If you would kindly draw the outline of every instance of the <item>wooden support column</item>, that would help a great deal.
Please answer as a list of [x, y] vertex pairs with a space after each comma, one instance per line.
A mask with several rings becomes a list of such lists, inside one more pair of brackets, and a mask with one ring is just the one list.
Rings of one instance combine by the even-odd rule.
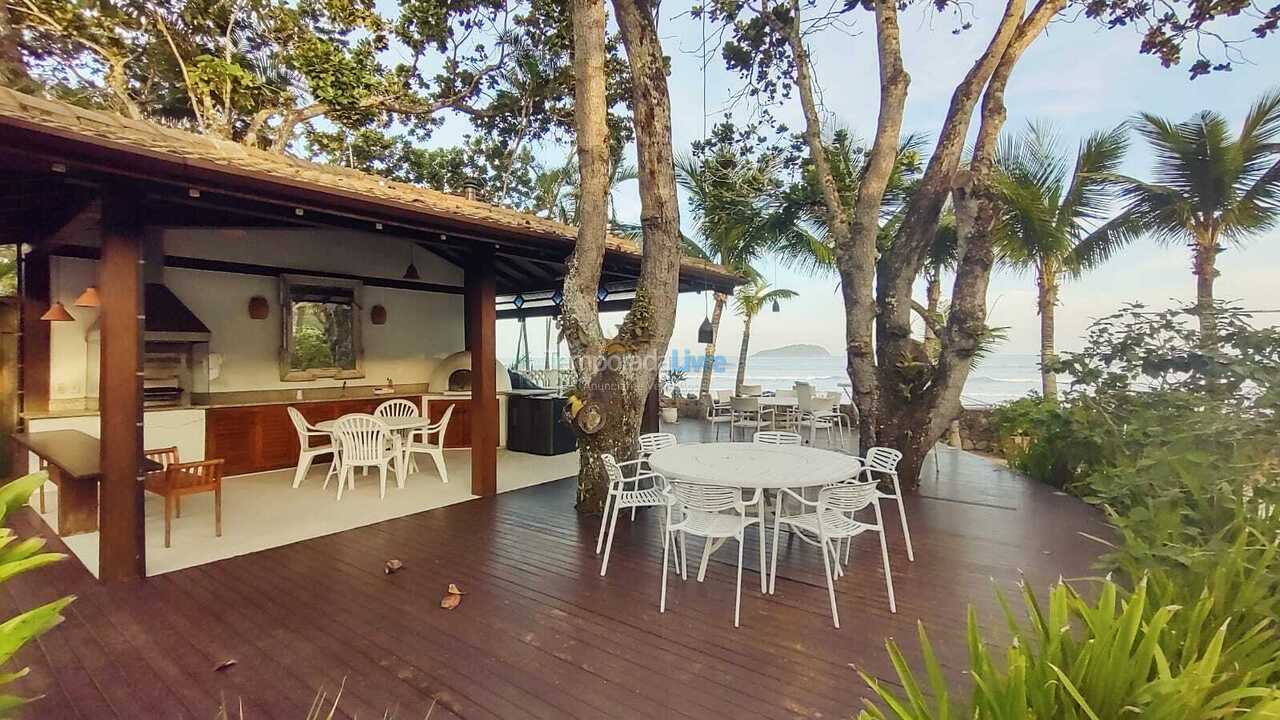
[[104, 581], [119, 581], [145, 577], [145, 554], [141, 460], [143, 449], [143, 415], [142, 372], [144, 332], [143, 279], [143, 231], [139, 200], [143, 195], [123, 187], [106, 190], [102, 198], [101, 247], [99, 274], [101, 344], [100, 405], [101, 427], [100, 540], [99, 578]]
[[496, 279], [493, 249], [487, 246], [474, 252], [465, 274], [465, 289], [466, 345], [471, 354], [471, 399], [470, 404], [472, 493], [481, 496], [496, 495], [496, 454], [499, 436], [498, 429], [499, 412], [496, 391]]
[[18, 375], [20, 398], [19, 411], [47, 411], [50, 397], [50, 323], [39, 318], [48, 310], [51, 301], [50, 284], [50, 258], [44, 245], [35, 248], [20, 260], [20, 353]]

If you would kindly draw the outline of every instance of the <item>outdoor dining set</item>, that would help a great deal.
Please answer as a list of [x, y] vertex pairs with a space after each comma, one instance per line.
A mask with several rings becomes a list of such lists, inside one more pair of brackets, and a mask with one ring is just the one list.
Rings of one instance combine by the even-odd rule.
[[[881, 501], [895, 501], [902, 526], [908, 561], [915, 561], [897, 473], [901, 452], [887, 447], [870, 447], [864, 457], [805, 445], [803, 435], [789, 430], [761, 429], [770, 426], [738, 424], [798, 421], [797, 428], [827, 429], [840, 427], [841, 419], [826, 398], [796, 388], [793, 404], [787, 405], [788, 395], [779, 394], [780, 403], [768, 409], [763, 396], [729, 397], [731, 428], [756, 427], [749, 442], [679, 443], [673, 433], [650, 433], [639, 436], [640, 455], [636, 460], [618, 461], [611, 455], [603, 456], [610, 483], [595, 553], [603, 555], [599, 574], [606, 575], [619, 514], [630, 507], [633, 521], [638, 507], [654, 507], [663, 512], [663, 568], [659, 610], [666, 611], [668, 567], [674, 564], [683, 580], [688, 580], [687, 536], [703, 538], [703, 551], [696, 578], [703, 582], [711, 555], [731, 538], [739, 544], [733, 626], [739, 626], [745, 538], [753, 531], [758, 534], [760, 593], [771, 596], [776, 590], [779, 537], [784, 530], [821, 550], [833, 622], [840, 627], [834, 584], [850, 561], [853, 538], [868, 532], [878, 535], [889, 611], [897, 612]], [[713, 408], [707, 418], [722, 416]]]
[[445, 434], [454, 409], [453, 404], [434, 422], [422, 414], [418, 405], [406, 399], [397, 398], [384, 402], [371, 414], [355, 413], [311, 425], [297, 408], [289, 407], [288, 412], [298, 436], [300, 451], [293, 482], [294, 489], [299, 487], [316, 458], [329, 454], [331, 460], [323, 485], [326, 490], [331, 477], [338, 478], [336, 499], [341, 501], [344, 491], [354, 489], [355, 469], [378, 468], [381, 498], [385, 498], [389, 471], [394, 470], [396, 485], [403, 490], [406, 476], [417, 470], [416, 455], [426, 455], [431, 458], [442, 481], [448, 483], [448, 475], [443, 453]]
[[852, 421], [842, 410], [840, 392], [819, 392], [809, 383], [797, 382], [792, 389], [781, 389], [770, 395], [764, 395], [761, 385], [741, 385], [736, 395], [726, 389], [712, 391], [705, 418], [715, 429], [718, 441], [721, 424], [728, 424], [731, 441], [739, 431], [744, 441], [752, 433], [763, 430], [807, 430], [812, 445], [819, 430], [826, 432], [828, 444], [838, 443], [844, 448], [846, 432], [852, 432]]

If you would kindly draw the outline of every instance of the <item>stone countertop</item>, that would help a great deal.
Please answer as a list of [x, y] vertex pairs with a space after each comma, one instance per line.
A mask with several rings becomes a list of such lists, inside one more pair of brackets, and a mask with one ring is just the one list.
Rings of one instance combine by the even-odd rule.
[[[346, 395], [321, 391], [304, 392], [304, 397], [301, 401], [294, 397], [261, 397], [258, 393], [275, 391], [253, 391], [218, 393], [210, 394], [210, 402], [144, 408], [144, 412], [164, 412], [188, 410], [200, 410], [267, 405], [283, 405], [370, 399], [388, 400], [397, 398], [458, 399], [470, 399], [471, 392], [429, 392], [424, 388], [420, 390], [407, 390], [377, 395], [370, 392], [354, 393], [360, 389], [349, 388]], [[28, 420], [38, 420], [97, 416], [99, 412], [95, 401], [92, 407], [68, 408], [23, 413], [22, 417]], [[553, 394], [555, 390], [513, 390], [498, 392], [500, 396], [516, 395], [527, 396]], [[323, 397], [313, 396], [323, 393]]]

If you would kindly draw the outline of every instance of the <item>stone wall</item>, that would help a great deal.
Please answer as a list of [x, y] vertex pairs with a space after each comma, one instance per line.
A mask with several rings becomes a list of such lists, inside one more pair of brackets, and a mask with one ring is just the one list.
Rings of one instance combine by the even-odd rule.
[[[979, 452], [990, 453], [998, 453], [998, 441], [992, 425], [990, 408], [970, 408], [966, 407], [962, 411], [959, 422], [959, 435], [962, 449]], [[952, 438], [948, 436], [943, 439], [950, 443]]]

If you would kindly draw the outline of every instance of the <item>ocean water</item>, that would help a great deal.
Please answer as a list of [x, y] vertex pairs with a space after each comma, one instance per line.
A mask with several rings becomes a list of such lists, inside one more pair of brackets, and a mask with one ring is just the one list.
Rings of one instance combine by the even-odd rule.
[[[1008, 354], [990, 355], [970, 374], [962, 394], [965, 404], [975, 406], [996, 403], [1021, 397], [1040, 387], [1038, 354]], [[820, 391], [839, 390], [839, 384], [849, 382], [845, 367], [845, 359], [837, 356], [821, 357], [767, 358], [748, 358], [745, 376], [745, 384], [758, 384], [768, 391], [792, 387], [796, 381], [810, 382]], [[712, 389], [733, 388], [736, 382], [737, 364], [735, 358], [721, 371], [712, 375]], [[701, 370], [688, 373], [685, 392], [696, 391], [701, 379]]]
[[[970, 407], [992, 404], [1025, 396], [1029, 392], [1040, 388], [1038, 354], [995, 353], [985, 359], [969, 376], [961, 398]], [[761, 385], [767, 391], [792, 387], [796, 381], [810, 382], [820, 391], [840, 390], [840, 383], [849, 383], [843, 357], [831, 355], [824, 357], [748, 358], [744, 383]], [[713, 373], [711, 387], [715, 389], [734, 388], [736, 379], [736, 357], [724, 359], [724, 367]], [[684, 393], [696, 392], [701, 382], [701, 355], [690, 359], [694, 368], [688, 371], [686, 381], [681, 388]], [[541, 367], [541, 357], [533, 359], [533, 367]]]

